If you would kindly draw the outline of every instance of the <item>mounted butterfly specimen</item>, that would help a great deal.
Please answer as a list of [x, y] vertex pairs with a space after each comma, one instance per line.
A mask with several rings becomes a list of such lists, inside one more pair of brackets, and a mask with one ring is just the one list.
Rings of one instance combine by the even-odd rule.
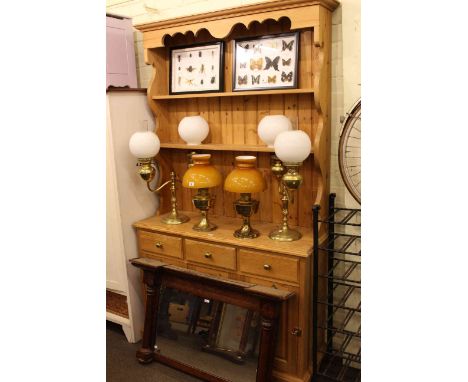
[[243, 75], [245, 76], [238, 76], [238, 85], [247, 85], [247, 75]]
[[271, 66], [272, 68], [273, 66], [274, 70], [279, 71], [278, 66], [279, 61], [280, 57], [281, 56], [278, 56], [273, 59], [273, 60], [268, 57], [265, 57], [266, 64], [264, 70], [268, 70]]
[[287, 44], [285, 40], [282, 40], [282, 51], [286, 51], [287, 50], [292, 51], [293, 46], [294, 42], [294, 40], [292, 40], [288, 43]]
[[287, 74], [283, 71], [281, 77], [281, 81], [284, 82], [291, 82], [292, 80], [293, 74], [292, 70], [291, 72]]
[[261, 57], [256, 60], [252, 59], [250, 59], [250, 70], [256, 70], [254, 69], [262, 70], [263, 66], [263, 58]]
[[256, 84], [260, 84], [260, 75], [255, 76], [251, 75], [252, 85]]
[[239, 91], [296, 88], [298, 81], [299, 48], [300, 32], [289, 32], [265, 36], [252, 37], [235, 40], [233, 45], [232, 76], [232, 91]]
[[191, 73], [193, 71], [197, 69], [191, 65], [185, 69], [187, 70], [187, 71]]

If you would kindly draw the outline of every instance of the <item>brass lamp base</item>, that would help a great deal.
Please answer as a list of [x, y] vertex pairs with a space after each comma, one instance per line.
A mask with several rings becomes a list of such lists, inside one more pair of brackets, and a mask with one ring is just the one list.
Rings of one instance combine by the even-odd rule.
[[237, 213], [243, 217], [243, 223], [242, 227], [234, 232], [234, 237], [239, 238], [255, 238], [260, 236], [260, 232], [252, 228], [250, 224], [250, 217], [258, 211], [259, 202], [257, 200], [251, 199], [251, 193], [241, 193], [241, 198], [234, 202], [234, 207]]
[[290, 228], [286, 226], [270, 232], [269, 237], [274, 240], [285, 242], [289, 242], [298, 240], [302, 238], [302, 234], [298, 231]]
[[281, 227], [270, 232], [269, 236], [271, 239], [283, 242], [289, 242], [298, 240], [302, 238], [302, 235], [299, 231], [289, 228], [288, 223], [288, 208], [289, 202], [293, 202], [294, 198], [294, 194], [288, 191], [288, 190], [292, 191], [297, 190], [302, 182], [302, 176], [298, 173], [297, 169], [301, 163], [285, 163], [287, 170], [285, 174], [285, 168], [280, 160], [274, 156], [273, 161], [272, 172], [277, 178], [280, 184], [279, 190], [281, 196], [283, 221]]
[[162, 223], [170, 225], [175, 225], [184, 223], [190, 220], [191, 219], [187, 216], [182, 214], [174, 213], [172, 210], [172, 212], [166, 215], [161, 218]]
[[242, 227], [234, 232], [234, 237], [243, 239], [246, 238], [256, 238], [261, 235], [259, 231], [254, 229], [249, 225], [243, 225]]
[[198, 231], [205, 232], [209, 232], [215, 230], [217, 227], [218, 226], [214, 224], [210, 222], [209, 222], [206, 216], [202, 216], [202, 217], [199, 223], [193, 226], [193, 230]]
[[193, 230], [198, 231], [207, 232], [215, 230], [217, 226], [209, 221], [207, 215], [211, 205], [211, 197], [209, 193], [207, 188], [200, 188], [197, 193], [193, 198], [193, 203], [196, 208], [200, 210], [201, 214], [201, 219], [198, 224], [193, 225]]

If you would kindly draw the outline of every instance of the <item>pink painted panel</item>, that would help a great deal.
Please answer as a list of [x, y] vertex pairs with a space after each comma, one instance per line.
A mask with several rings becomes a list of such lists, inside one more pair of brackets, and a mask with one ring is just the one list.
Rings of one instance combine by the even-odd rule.
[[133, 29], [131, 19], [125, 18], [124, 19], [107, 16], [106, 19], [106, 88], [112, 85], [118, 87], [128, 86], [131, 88], [137, 88], [137, 83], [133, 34]]

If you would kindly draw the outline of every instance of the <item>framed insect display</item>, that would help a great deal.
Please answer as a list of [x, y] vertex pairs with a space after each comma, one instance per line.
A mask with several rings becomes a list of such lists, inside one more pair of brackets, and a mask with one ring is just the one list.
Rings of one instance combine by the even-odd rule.
[[213, 43], [201, 44], [179, 47], [170, 48], [170, 71], [169, 94], [197, 93], [206, 92], [218, 92], [223, 91], [224, 84], [223, 55], [223, 41]]
[[233, 41], [234, 46], [233, 63], [233, 91], [259, 90], [293, 88], [297, 88], [298, 80], [299, 32], [266, 36], [254, 38], [241, 39]]

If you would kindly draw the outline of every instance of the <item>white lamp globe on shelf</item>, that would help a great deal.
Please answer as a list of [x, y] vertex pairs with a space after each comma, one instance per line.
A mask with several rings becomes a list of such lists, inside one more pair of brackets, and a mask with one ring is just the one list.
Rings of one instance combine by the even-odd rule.
[[178, 132], [181, 138], [185, 141], [187, 145], [200, 145], [204, 139], [208, 136], [209, 130], [209, 126], [206, 120], [201, 116], [189, 116], [183, 118], [180, 122], [178, 126]]
[[274, 143], [275, 154], [284, 164], [295, 164], [303, 162], [310, 154], [312, 146], [310, 138], [304, 131], [298, 130], [288, 131], [278, 134]]
[[160, 150], [160, 141], [158, 137], [154, 132], [150, 131], [143, 132], [137, 132], [132, 135], [129, 142], [129, 148], [132, 154], [137, 158], [141, 159], [148, 158], [152, 158], [158, 154]]
[[268, 115], [263, 117], [259, 124], [257, 129], [260, 139], [269, 147], [274, 147], [275, 138], [281, 133], [283, 132], [292, 130], [292, 124], [289, 118], [283, 115]]

